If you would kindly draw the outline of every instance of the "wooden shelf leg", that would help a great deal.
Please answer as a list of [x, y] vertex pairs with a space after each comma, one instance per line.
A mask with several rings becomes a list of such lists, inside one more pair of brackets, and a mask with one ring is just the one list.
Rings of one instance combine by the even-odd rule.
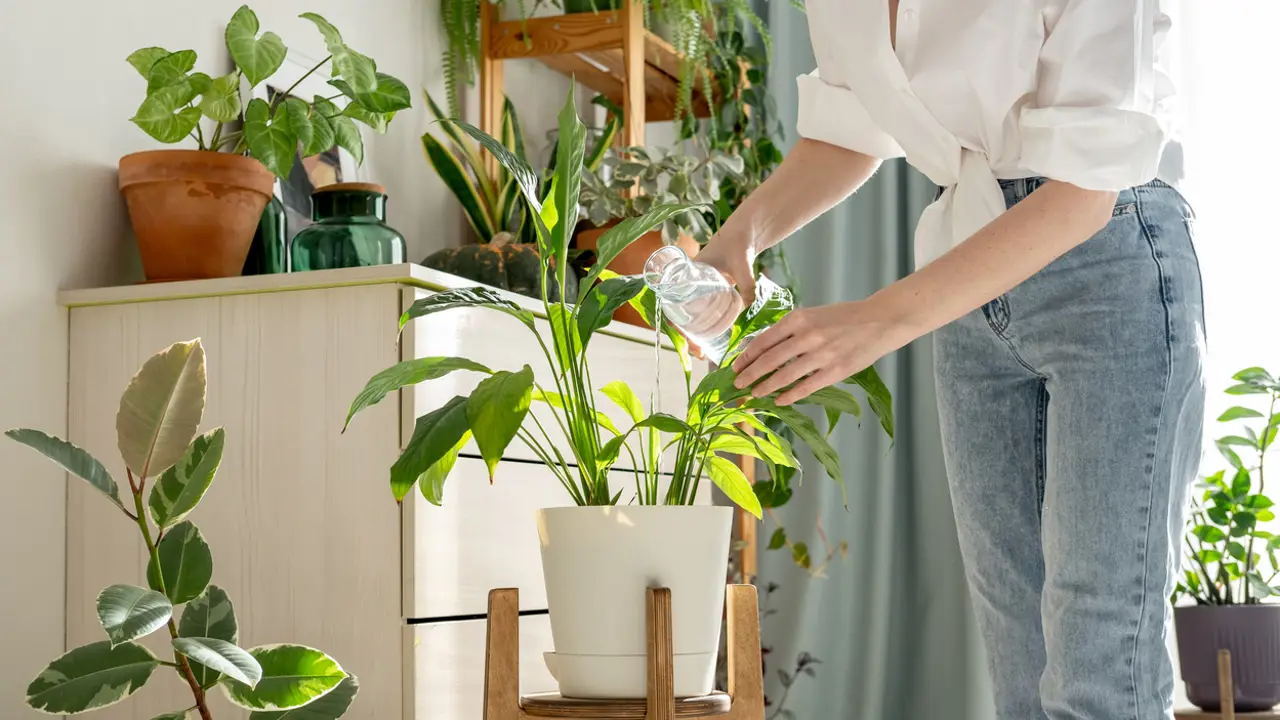
[[[505, 102], [503, 67], [503, 61], [493, 57], [492, 33], [498, 22], [496, 4], [483, 0], [480, 3], [480, 31], [481, 53], [480, 84], [480, 129], [493, 137], [501, 137], [503, 111]], [[491, 175], [497, 174], [498, 166], [497, 160], [490, 154], [484, 151], [484, 160], [486, 168]]]
[[731, 711], [725, 716], [726, 720], [764, 720], [764, 699], [757, 591], [753, 585], [730, 585], [728, 591], [727, 633], [728, 637], [728, 692], [732, 699]]
[[675, 720], [674, 669], [671, 592], [668, 588], [647, 589], [646, 596], [647, 654], [647, 704], [646, 720]]
[[645, 137], [646, 103], [645, 76], [646, 72], [644, 10], [641, 0], [622, 0], [623, 39], [623, 61], [625, 74], [623, 102], [624, 118], [623, 141], [626, 146], [643, 146]]
[[489, 594], [486, 634], [486, 659], [483, 720], [522, 720], [519, 693], [519, 638], [518, 589], [494, 589]]

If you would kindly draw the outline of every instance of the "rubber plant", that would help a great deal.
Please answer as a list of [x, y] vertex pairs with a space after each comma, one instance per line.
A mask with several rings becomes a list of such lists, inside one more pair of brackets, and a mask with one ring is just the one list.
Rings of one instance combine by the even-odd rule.
[[[205, 353], [199, 339], [174, 344], [149, 359], [132, 379], [121, 398], [116, 424], [118, 445], [130, 491], [123, 499], [117, 482], [102, 462], [68, 441], [31, 429], [8, 430], [6, 436], [35, 450], [89, 484], [105, 498], [111, 509], [137, 528], [147, 552], [147, 587], [122, 582], [103, 589], [95, 602], [105, 639], [71, 650], [52, 662], [28, 685], [26, 703], [35, 710], [56, 715], [74, 715], [114, 705], [141, 689], [161, 666], [177, 673], [193, 694], [190, 706], [160, 716], [155, 720], [182, 720], [193, 713], [203, 720], [212, 720], [206, 693], [217, 685], [233, 704], [251, 711], [250, 720], [300, 716], [287, 711], [305, 706], [308, 720], [330, 720], [346, 713], [358, 690], [358, 680], [322, 651], [294, 643], [240, 649], [235, 611], [226, 592], [213, 583], [213, 554], [197, 526], [188, 519], [210, 487], [223, 454], [226, 433], [220, 427], [199, 435], [206, 399]], [[162, 629], [168, 634], [172, 660], [161, 659], [137, 641]]]
[[[337, 29], [322, 16], [305, 12], [300, 17], [312, 22], [323, 36], [328, 54], [291, 87], [266, 100], [257, 97], [245, 101], [246, 94], [275, 74], [284, 61], [288, 50], [279, 36], [271, 32], [259, 33], [259, 20], [249, 6], [241, 6], [228, 22], [224, 40], [236, 69], [216, 78], [194, 70], [198, 54], [190, 49], [173, 52], [160, 47], [145, 47], [134, 52], [126, 59], [146, 81], [146, 96], [131, 121], [153, 138], [168, 145], [193, 140], [198, 149], [252, 155], [277, 176], [286, 179], [300, 147], [305, 158], [339, 146], [349, 151], [359, 164], [363, 159], [363, 142], [356, 120], [381, 133], [397, 112], [410, 107], [410, 93], [402, 81], [378, 71], [375, 61], [348, 46]], [[310, 101], [291, 96], [300, 81], [329, 65], [329, 84], [335, 91], [330, 97], [316, 96]], [[203, 120], [212, 121], [212, 132], [206, 137]]]
[[[480, 308], [509, 315], [535, 337], [551, 371], [538, 379], [528, 364], [518, 371], [494, 370], [462, 357], [431, 357], [405, 361], [376, 374], [352, 402], [346, 421], [400, 388], [465, 370], [486, 376], [469, 396], [457, 396], [418, 419], [405, 451], [389, 470], [393, 495], [399, 502], [417, 485], [428, 501], [440, 504], [444, 484], [462, 448], [473, 439], [492, 476], [509, 443], [519, 439], [542, 461], [577, 505], [612, 505], [621, 502], [627, 489], [610, 486], [611, 469], [624, 452], [632, 459], [633, 493], [625, 502], [674, 505], [692, 504], [705, 476], [721, 488], [730, 500], [759, 517], [762, 507], [756, 491], [733, 462], [717, 452], [743, 454], [763, 460], [768, 467], [799, 467], [790, 443], [764, 425], [764, 418], [778, 418], [807, 445], [833, 479], [842, 483], [838, 456], [811, 418], [794, 407], [776, 405], [773, 396], [757, 398], [733, 386], [735, 375], [729, 366], [709, 373], [693, 388], [692, 367], [684, 338], [664, 322], [663, 329], [682, 361], [689, 409], [683, 418], [645, 408], [637, 394], [622, 382], [611, 382], [595, 391], [586, 352], [594, 335], [608, 324], [615, 310], [628, 302], [651, 318], [655, 315], [654, 297], [640, 278], [616, 276], [603, 269], [624, 247], [692, 206], [666, 203], [612, 227], [599, 238], [597, 263], [581, 284], [576, 304], [541, 298], [541, 322], [533, 311], [494, 290], [480, 287], [444, 291], [415, 302], [400, 318], [400, 328], [419, 317], [460, 308]], [[577, 211], [583, 173], [585, 127], [577, 116], [572, 89], [560, 115], [556, 167], [546, 204], [537, 193], [537, 175], [498, 140], [463, 122], [455, 122], [511, 171], [533, 213], [542, 267], [563, 275]], [[762, 293], [736, 322], [731, 348], [791, 310], [788, 293]], [[832, 385], [805, 401], [824, 409], [829, 430], [843, 414], [861, 415], [860, 403], [848, 390]], [[889, 399], [873, 368], [848, 381], [871, 390], [871, 408], [885, 421]], [[598, 409], [603, 400], [619, 405], [632, 424], [624, 431]], [[675, 468], [666, 491], [660, 493], [662, 458], [673, 453]], [[568, 438], [564, 453], [545, 431], [553, 422]], [[532, 403], [545, 404], [547, 413], [530, 413]], [[641, 440], [639, 449], [626, 442], [634, 436]]]

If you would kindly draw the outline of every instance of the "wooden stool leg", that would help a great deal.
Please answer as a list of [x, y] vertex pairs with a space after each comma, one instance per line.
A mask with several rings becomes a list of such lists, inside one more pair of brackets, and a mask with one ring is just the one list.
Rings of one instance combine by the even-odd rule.
[[483, 720], [521, 720], [522, 715], [519, 695], [519, 638], [518, 589], [494, 589], [489, 594], [486, 636], [486, 661]]
[[1218, 674], [1220, 701], [1220, 714], [1221, 720], [1235, 720], [1234, 699], [1234, 689], [1232, 676], [1230, 651], [1221, 648], [1218, 652]]
[[765, 711], [757, 591], [753, 585], [730, 585], [728, 589], [727, 605], [728, 639], [728, 692], [732, 699], [732, 706], [726, 720], [763, 720]]
[[673, 640], [672, 621], [671, 592], [668, 588], [647, 589], [646, 598], [647, 654], [647, 706], [646, 720], [674, 720], [675, 716]]

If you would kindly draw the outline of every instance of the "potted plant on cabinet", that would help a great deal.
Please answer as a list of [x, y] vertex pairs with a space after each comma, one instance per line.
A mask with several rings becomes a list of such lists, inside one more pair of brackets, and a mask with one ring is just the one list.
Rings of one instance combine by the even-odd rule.
[[[123, 501], [117, 483], [105, 466], [88, 452], [64, 440], [30, 429], [9, 430], [6, 436], [37, 451], [94, 487], [130, 522], [136, 524], [149, 557], [146, 571], [147, 587], [120, 583], [104, 589], [97, 598], [97, 612], [107, 639], [71, 650], [48, 665], [28, 686], [26, 703], [35, 710], [56, 715], [74, 715], [116, 704], [139, 690], [161, 666], [177, 674], [192, 692], [191, 706], [160, 716], [155, 720], [212, 719], [206, 693], [217, 685], [232, 703], [252, 712], [254, 718], [296, 716], [291, 709], [306, 707], [306, 719], [333, 720], [345, 714], [358, 690], [358, 681], [323, 651], [296, 644], [263, 645], [245, 650], [238, 646], [238, 623], [228, 594], [212, 583], [213, 555], [199, 530], [188, 518], [211, 485], [222, 457], [225, 439], [222, 427], [197, 436], [205, 407], [206, 387], [205, 353], [199, 339], [174, 344], [146, 361], [123, 393], [117, 418], [117, 439], [130, 489]], [[138, 641], [166, 627], [173, 660], [163, 660]]]
[[276, 177], [286, 178], [299, 151], [306, 157], [340, 146], [350, 152], [359, 163], [363, 157], [363, 142], [355, 120], [382, 132], [395, 113], [410, 106], [409, 92], [401, 80], [377, 71], [375, 61], [346, 45], [337, 29], [321, 16], [309, 12], [300, 16], [314, 23], [324, 37], [329, 56], [312, 68], [308, 75], [330, 65], [334, 95], [306, 101], [290, 95], [292, 88], [270, 99], [243, 100], [244, 94], [276, 73], [288, 52], [280, 37], [270, 32], [260, 34], [257, 16], [246, 6], [240, 7], [226, 26], [225, 41], [236, 70], [216, 78], [193, 70], [198, 56], [191, 49], [173, 52], [157, 47], [142, 48], [127, 59], [146, 81], [146, 97], [131, 121], [153, 138], [167, 145], [193, 140], [197, 149], [141, 151], [121, 158], [118, 183], [127, 203], [148, 281], [238, 276], [262, 213], [272, 194]]
[[[704, 477], [719, 487], [732, 502], [760, 516], [758, 495], [734, 463], [716, 453], [729, 452], [759, 458], [768, 466], [798, 466], [790, 443], [764, 425], [763, 418], [776, 417], [810, 448], [832, 478], [842, 483], [838, 455], [805, 413], [734, 387], [735, 373], [728, 367], [713, 371], [693, 387], [687, 344], [670, 326], [662, 325], [684, 366], [689, 409], [682, 418], [648, 409], [628, 386], [614, 381], [595, 391], [586, 352], [593, 335], [608, 324], [614, 310], [629, 302], [647, 318], [656, 319], [655, 299], [639, 278], [617, 276], [604, 268], [629, 244], [691, 206], [664, 203], [605, 231], [598, 242], [599, 261], [580, 285], [576, 305], [543, 297], [543, 320], [489, 288], [468, 288], [441, 292], [414, 303], [400, 319], [401, 327], [417, 318], [457, 308], [483, 308], [512, 315], [538, 339], [551, 373], [537, 378], [529, 364], [517, 371], [493, 370], [462, 357], [435, 357], [406, 361], [375, 375], [353, 402], [346, 421], [398, 389], [463, 369], [487, 375], [468, 397], [459, 396], [417, 420], [412, 437], [390, 472], [393, 494], [399, 502], [417, 485], [428, 501], [436, 503], [459, 453], [472, 439], [492, 473], [511, 441], [524, 442], [564, 488], [574, 506], [539, 511], [539, 527], [555, 651], [546, 658], [565, 695], [592, 697], [644, 696], [644, 587], [655, 581], [673, 589], [676, 695], [707, 694], [714, 678], [732, 511], [729, 507], [692, 507]], [[571, 95], [560, 115], [560, 139], [552, 192], [544, 206], [533, 171], [497, 140], [462, 122], [456, 125], [475, 138], [511, 172], [533, 213], [541, 265], [563, 275], [583, 177], [584, 132]], [[774, 322], [791, 309], [786, 292], [764, 293], [736, 321], [730, 353], [742, 338]], [[860, 415], [861, 405], [848, 390], [832, 385], [805, 401], [824, 409], [830, 426], [844, 414]], [[624, 488], [611, 486], [611, 469], [624, 454], [632, 461], [634, 485]], [[595, 409], [605, 399], [620, 406], [633, 421], [624, 431]], [[877, 395], [884, 391], [873, 368], [847, 380]], [[554, 442], [545, 427], [554, 421], [567, 440]], [[532, 403], [546, 404], [545, 422], [529, 411]], [[872, 397], [872, 410], [888, 406], [888, 396]], [[669, 475], [663, 465], [664, 456], [673, 460]]]
[[[1187, 557], [1183, 580], [1178, 584], [1172, 600], [1191, 599], [1196, 604], [1174, 608], [1181, 671], [1189, 700], [1206, 711], [1219, 710], [1217, 651], [1224, 649], [1231, 651], [1235, 709], [1240, 712], [1263, 711], [1280, 704], [1280, 606], [1263, 602], [1280, 594], [1279, 536], [1261, 528], [1275, 518], [1272, 501], [1265, 493], [1265, 459], [1280, 430], [1280, 382], [1262, 368], [1255, 367], [1238, 372], [1228, 395], [1262, 395], [1265, 413], [1251, 407], [1233, 406], [1218, 419], [1224, 423], [1239, 423], [1243, 431], [1218, 439], [1216, 445], [1230, 467], [1206, 477], [1195, 498], [1186, 536]], [[1264, 557], [1269, 562], [1270, 572], [1263, 571]]]

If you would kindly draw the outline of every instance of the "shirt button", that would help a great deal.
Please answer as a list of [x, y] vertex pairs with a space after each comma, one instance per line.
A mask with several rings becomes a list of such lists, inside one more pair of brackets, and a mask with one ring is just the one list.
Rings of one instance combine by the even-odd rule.
[[903, 19], [909, 22], [914, 22], [915, 16], [915, 11], [911, 9], [906, 9], [903, 13]]

